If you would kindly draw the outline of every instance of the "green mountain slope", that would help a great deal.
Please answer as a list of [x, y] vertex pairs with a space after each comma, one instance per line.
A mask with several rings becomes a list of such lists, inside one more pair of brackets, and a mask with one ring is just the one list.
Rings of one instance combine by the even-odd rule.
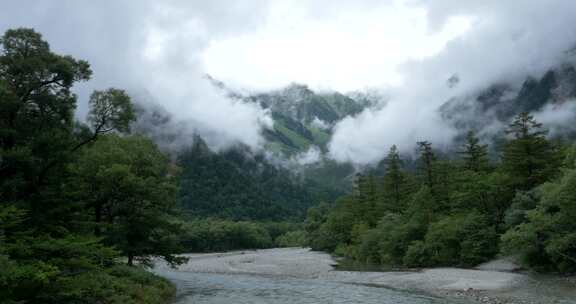
[[273, 128], [264, 130], [263, 134], [267, 141], [267, 148], [275, 153], [287, 156], [308, 150], [312, 146], [316, 146], [325, 151], [331, 136], [333, 126], [346, 117], [355, 115], [372, 105], [372, 101], [366, 99], [359, 101], [337, 92], [328, 92], [318, 93], [313, 91], [304, 85], [294, 84], [281, 90], [249, 96], [247, 100], [259, 103], [262, 108], [269, 109], [274, 122]]

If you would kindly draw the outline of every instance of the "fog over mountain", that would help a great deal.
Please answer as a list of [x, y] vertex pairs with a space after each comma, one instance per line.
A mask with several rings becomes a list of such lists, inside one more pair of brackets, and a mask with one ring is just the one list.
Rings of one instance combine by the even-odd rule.
[[[576, 2], [561, 0], [462, 1], [452, 0], [331, 1], [329, 6], [319, 1], [279, 1], [257, 0], [234, 2], [222, 0], [210, 1], [100, 1], [96, 2], [23, 0], [0, 3], [0, 31], [19, 26], [35, 28], [45, 36], [54, 50], [88, 60], [95, 71], [93, 80], [76, 88], [80, 98], [80, 116], [85, 113], [88, 93], [94, 89], [103, 89], [112, 85], [127, 89], [140, 104], [158, 104], [171, 117], [170, 130], [156, 130], [159, 138], [166, 139], [165, 133], [180, 133], [185, 139], [196, 133], [204, 137], [211, 148], [220, 150], [240, 142], [258, 150], [266, 147], [275, 120], [270, 108], [227, 95], [206, 78], [207, 73], [247, 97], [282, 89], [294, 82], [307, 85], [314, 91], [360, 92], [374, 90], [384, 92], [389, 99], [383, 107], [368, 107], [361, 112], [331, 123], [331, 137], [324, 152], [336, 161], [350, 161], [357, 164], [377, 163], [394, 143], [404, 152], [411, 153], [417, 140], [429, 140], [438, 148], [449, 145], [462, 130], [455, 121], [467, 115], [477, 116], [475, 100], [494, 85], [504, 86], [508, 95], [493, 100], [504, 103], [516, 99], [529, 76], [539, 81], [549, 71], [574, 62], [573, 50], [576, 45]], [[549, 123], [553, 133], [562, 129], [560, 122], [572, 120], [574, 109], [571, 103], [536, 107], [537, 118]], [[474, 125], [482, 134], [493, 134], [505, 123], [505, 117], [494, 119], [496, 114], [485, 111], [485, 117]], [[320, 153], [316, 146], [297, 157], [307, 164]], [[326, 121], [311, 119], [317, 127]], [[464, 110], [454, 114], [455, 105]]]

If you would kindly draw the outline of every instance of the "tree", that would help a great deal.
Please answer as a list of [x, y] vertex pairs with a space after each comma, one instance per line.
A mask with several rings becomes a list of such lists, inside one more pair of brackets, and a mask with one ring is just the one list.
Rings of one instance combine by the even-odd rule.
[[386, 166], [386, 172], [383, 178], [382, 191], [383, 200], [385, 205], [384, 207], [385, 211], [399, 213], [403, 212], [405, 208], [406, 200], [409, 196], [408, 187], [409, 189], [409, 179], [407, 175], [403, 170], [403, 163], [397, 148], [394, 144], [390, 149], [390, 150], [385, 160]]
[[135, 259], [148, 263], [151, 256], [160, 256], [171, 263], [178, 263], [182, 260], [172, 255], [178, 248], [174, 236], [179, 230], [179, 225], [171, 220], [170, 214], [175, 206], [177, 191], [174, 180], [170, 175], [168, 160], [150, 140], [140, 137], [120, 137], [116, 135], [107, 135], [83, 152], [82, 158], [70, 168], [75, 175], [74, 181], [78, 184], [79, 197], [93, 212], [93, 220], [96, 228], [95, 232], [105, 237], [105, 242], [116, 247], [128, 257], [128, 264], [132, 265]]
[[432, 149], [432, 144], [427, 141], [422, 141], [417, 143], [420, 154], [420, 160], [421, 164], [420, 169], [422, 173], [424, 184], [428, 186], [433, 193], [436, 182], [436, 178], [434, 170], [434, 164], [436, 160], [436, 157]]
[[503, 170], [513, 178], [515, 187], [521, 190], [528, 190], [546, 181], [556, 173], [560, 163], [559, 154], [557, 150], [546, 138], [547, 131], [542, 128], [542, 124], [535, 121], [531, 114], [524, 112], [519, 114], [509, 126], [506, 132], [514, 137], [507, 144], [504, 150], [502, 162]]
[[72, 148], [72, 151], [78, 150], [84, 145], [96, 140], [99, 135], [115, 131], [123, 133], [130, 133], [130, 123], [135, 120], [135, 112], [130, 97], [122, 90], [110, 88], [105, 91], [94, 91], [91, 95], [89, 100], [90, 110], [88, 114], [87, 120], [90, 124], [92, 132], [91, 136], [87, 137]]
[[74, 83], [88, 80], [92, 74], [88, 62], [52, 53], [48, 44], [35, 30], [22, 28], [8, 31], [0, 38], [1, 49], [0, 58], [0, 104], [3, 110], [0, 116], [0, 156], [2, 160], [0, 164], [0, 199], [4, 201], [17, 201], [21, 204], [30, 204], [30, 224], [43, 225], [53, 219], [60, 219], [62, 223], [68, 222], [69, 209], [62, 201], [63, 195], [58, 188], [61, 180], [66, 175], [65, 164], [74, 158], [74, 152], [84, 145], [94, 141], [99, 134], [112, 131], [126, 131], [134, 116], [129, 97], [122, 90], [110, 89], [105, 92], [95, 92], [90, 101], [90, 110], [89, 121], [93, 122], [93, 136], [82, 138], [75, 137], [82, 132], [75, 132], [79, 124], [74, 121], [73, 111], [76, 105], [76, 96], [70, 91]]
[[373, 173], [366, 174], [368, 175], [357, 174], [355, 182], [355, 190], [356, 188], [354, 199], [355, 202], [353, 210], [355, 216], [359, 221], [367, 224], [371, 227], [375, 225], [378, 220], [380, 214], [378, 212], [377, 208], [379, 196], [378, 195], [376, 178]]
[[[0, 302], [17, 303], [144, 303], [143, 299], [158, 294], [164, 295], [171, 290], [169, 283], [134, 267], [129, 271], [118, 271], [119, 252], [103, 243], [101, 238], [93, 236], [91, 229], [87, 229], [89, 212], [76, 199], [78, 182], [71, 173], [70, 166], [82, 155], [80, 147], [85, 148], [97, 138], [87, 139], [99, 132], [75, 121], [73, 112], [76, 106], [76, 97], [71, 91], [73, 84], [90, 79], [91, 71], [87, 62], [53, 53], [40, 34], [31, 29], [7, 30], [0, 40], [0, 268]], [[94, 117], [112, 117], [102, 128], [124, 131], [131, 118], [129, 100], [125, 94], [118, 103], [119, 93], [108, 99], [112, 105], [99, 112], [95, 103], [91, 104]], [[154, 231], [155, 242], [165, 239], [167, 228], [156, 226], [157, 221], [149, 220], [145, 232]], [[132, 182], [148, 183], [144, 187], [155, 188], [154, 179], [140, 180], [133, 178]], [[121, 172], [126, 167], [110, 165], [110, 172]], [[145, 201], [146, 191], [139, 191], [139, 202]], [[137, 165], [146, 170], [150, 165], [144, 161]], [[160, 303], [161, 298], [157, 296], [151, 303]], [[154, 219], [154, 212], [149, 212], [147, 219]], [[158, 200], [159, 193], [147, 198]]]
[[437, 160], [436, 156], [432, 148], [432, 143], [425, 141], [417, 143], [420, 151], [420, 168], [419, 166], [420, 176], [423, 184], [427, 187], [434, 198], [434, 202], [429, 202], [436, 205], [436, 208], [441, 209], [446, 209], [450, 204], [450, 193], [452, 185], [453, 174], [453, 166], [448, 160]]
[[464, 162], [464, 168], [471, 171], [478, 172], [486, 169], [488, 164], [487, 151], [487, 145], [482, 145], [479, 143], [480, 141], [473, 131], [469, 131], [466, 137], [466, 142], [464, 145], [463, 150], [459, 152]]
[[73, 126], [73, 112], [77, 98], [69, 91], [75, 82], [88, 80], [92, 74], [87, 62], [52, 53], [47, 42], [42, 40], [42, 36], [31, 29], [7, 30], [0, 40], [0, 103], [2, 110], [0, 117], [0, 154], [2, 161], [0, 165], [0, 200], [5, 201], [21, 200], [39, 191], [38, 187], [45, 181], [47, 169], [55, 160], [68, 160], [69, 147], [73, 141], [71, 130]]
[[561, 179], [552, 183], [547, 183], [537, 188], [541, 196], [538, 201], [536, 208], [525, 213], [526, 218], [518, 225], [510, 229], [502, 236], [503, 248], [504, 253], [519, 255], [522, 262], [528, 266], [538, 270], [555, 271], [570, 273], [576, 272], [576, 224], [574, 220], [576, 216], [576, 169], [567, 169]]

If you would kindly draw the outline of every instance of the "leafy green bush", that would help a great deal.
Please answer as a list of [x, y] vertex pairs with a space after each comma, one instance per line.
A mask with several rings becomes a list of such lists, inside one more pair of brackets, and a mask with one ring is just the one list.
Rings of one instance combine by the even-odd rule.
[[288, 232], [280, 236], [275, 240], [276, 246], [283, 247], [302, 247], [306, 246], [307, 242], [307, 237], [306, 232], [301, 230], [296, 230], [298, 231], [294, 231]]
[[510, 229], [502, 236], [503, 252], [507, 254], [518, 254], [524, 264], [537, 270], [567, 272], [576, 272], [576, 221], [573, 221], [576, 217], [576, 170], [570, 169], [565, 171], [563, 176], [559, 181], [542, 185], [540, 189], [542, 196], [538, 203], [536, 208], [526, 213], [526, 221]]
[[402, 261], [405, 266], [412, 267], [420, 267], [427, 266], [429, 263], [428, 249], [427, 251], [426, 244], [422, 241], [414, 241], [408, 247]]
[[187, 252], [211, 252], [244, 249], [267, 248], [272, 247], [273, 242], [267, 230], [260, 224], [252, 222], [236, 222], [228, 220], [206, 219], [198, 219], [187, 222], [184, 228], [186, 232], [181, 238], [182, 245]]
[[473, 266], [490, 259], [498, 252], [498, 248], [497, 243], [498, 239], [494, 228], [488, 225], [488, 220], [484, 217], [477, 213], [471, 213], [467, 214], [455, 215], [446, 217], [432, 224], [429, 229], [425, 237], [425, 247], [427, 252], [423, 254], [429, 255], [429, 265], [448, 266], [454, 265], [463, 266]]

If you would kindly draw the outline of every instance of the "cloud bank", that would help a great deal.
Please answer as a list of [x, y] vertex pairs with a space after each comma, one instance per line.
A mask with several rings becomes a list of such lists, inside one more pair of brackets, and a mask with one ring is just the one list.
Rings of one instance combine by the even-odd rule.
[[[387, 106], [379, 111], [362, 113], [356, 117], [347, 119], [338, 124], [330, 148], [332, 157], [341, 161], [350, 161], [361, 164], [374, 163], [383, 157], [392, 144], [397, 144], [403, 152], [412, 152], [416, 141], [429, 140], [439, 147], [450, 144], [457, 131], [440, 119], [438, 108], [452, 97], [472, 95], [494, 84], [503, 82], [515, 87], [528, 76], [539, 78], [547, 69], [568, 59], [566, 53], [576, 45], [576, 20], [572, 17], [576, 11], [576, 1], [540, 1], [536, 0], [520, 1], [463, 1], [441, 0], [437, 1], [412, 1], [414, 5], [425, 7], [431, 32], [442, 27], [451, 17], [460, 16], [471, 20], [471, 25], [465, 34], [450, 41], [440, 53], [432, 57], [406, 63], [400, 69], [406, 81], [394, 89]], [[447, 80], [457, 74], [459, 80], [456, 86], [447, 85]]]
[[[185, 135], [196, 132], [203, 136], [214, 149], [224, 148], [238, 142], [257, 148], [262, 145], [261, 128], [271, 123], [268, 113], [254, 104], [247, 104], [225, 97], [205, 79], [207, 73], [233, 86], [257, 91], [277, 88], [292, 82], [305, 83], [315, 89], [358, 90], [373, 87], [386, 89], [387, 102], [385, 107], [365, 111], [334, 126], [335, 133], [329, 145], [329, 155], [336, 160], [364, 164], [375, 163], [384, 156], [391, 145], [396, 144], [403, 151], [412, 152], [415, 141], [430, 140], [438, 147], [449, 144], [457, 131], [440, 118], [438, 107], [452, 97], [471, 96], [492, 84], [503, 82], [516, 88], [527, 75], [538, 77], [548, 68], [562, 61], [576, 44], [576, 2], [563, 0], [495, 0], [473, 1], [450, 0], [318, 1], [292, 0], [281, 1], [263, 0], [230, 1], [224, 0], [198, 1], [171, 0], [165, 1], [142, 0], [62, 1], [21, 0], [0, 2], [0, 31], [16, 27], [32, 27], [45, 35], [55, 51], [88, 60], [95, 71], [93, 80], [75, 88], [80, 97], [79, 116], [86, 114], [86, 100], [91, 90], [114, 86], [128, 89], [139, 101], [159, 104], [175, 117], [173, 125], [185, 129], [178, 131]], [[458, 80], [447, 85], [447, 80], [456, 75]]]
[[114, 86], [127, 89], [137, 102], [143, 102], [141, 97], [145, 96], [146, 102], [158, 103], [173, 115], [179, 126], [189, 128], [184, 133], [198, 133], [204, 137], [209, 137], [208, 143], [217, 150], [239, 142], [257, 148], [263, 143], [260, 134], [261, 126], [269, 123], [268, 114], [255, 105], [246, 104], [228, 98], [211, 85], [205, 77], [206, 71], [202, 58], [203, 52], [213, 40], [250, 31], [259, 24], [267, 5], [261, 1], [233, 2], [223, 0], [209, 1], [165, 1], [137, 0], [121, 1], [109, 0], [88, 2], [71, 0], [57, 1], [3, 1], [0, 5], [0, 31], [18, 27], [31, 27], [42, 33], [55, 52], [67, 54], [90, 61], [95, 77], [89, 82], [76, 86], [75, 90], [79, 95], [78, 117], [83, 117], [87, 111], [87, 98], [92, 90]]

